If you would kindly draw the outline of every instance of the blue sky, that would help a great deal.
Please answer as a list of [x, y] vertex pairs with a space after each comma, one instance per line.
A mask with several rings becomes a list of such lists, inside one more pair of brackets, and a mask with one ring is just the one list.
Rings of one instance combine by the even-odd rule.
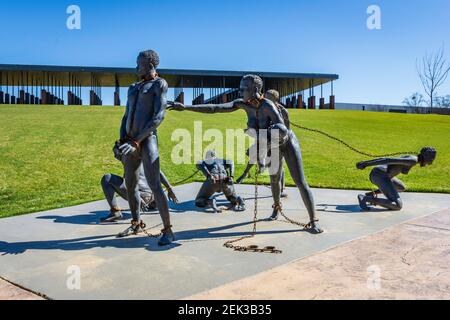
[[[169, 68], [337, 73], [340, 77], [335, 86], [337, 101], [344, 102], [399, 104], [414, 91], [422, 91], [415, 69], [415, 59], [444, 45], [450, 61], [450, 0], [383, 0], [379, 1], [353, 0], [280, 1], [252, 0], [181, 1], [177, 0], [81, 1], [23, 1], [2, 1], [0, 16], [0, 63], [133, 67], [138, 50], [150, 48], [157, 50], [161, 57], [161, 68]], [[67, 30], [66, 25], [66, 8], [73, 3], [81, 7], [82, 30]], [[370, 30], [366, 27], [367, 7], [374, 3], [381, 8], [382, 30]], [[440, 94], [450, 94], [450, 78], [441, 89]]]

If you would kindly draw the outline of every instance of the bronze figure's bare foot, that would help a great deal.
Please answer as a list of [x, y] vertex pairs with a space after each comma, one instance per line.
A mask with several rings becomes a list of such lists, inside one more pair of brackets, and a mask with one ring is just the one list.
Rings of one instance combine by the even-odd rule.
[[175, 242], [175, 237], [170, 227], [162, 230], [162, 235], [158, 242], [158, 245], [161, 246], [165, 246], [170, 245], [174, 240]]
[[267, 220], [268, 221], [274, 221], [278, 220], [281, 209], [281, 206], [279, 205], [273, 205], [273, 211], [271, 215]]
[[122, 219], [122, 214], [121, 209], [117, 208], [112, 208], [110, 211], [109, 215], [106, 217], [101, 218], [100, 221], [102, 223], [110, 223], [115, 222], [121, 219]]
[[142, 221], [139, 222], [135, 220], [132, 220], [131, 225], [131, 226], [126, 229], [118, 234], [117, 236], [118, 238], [122, 238], [127, 237], [133, 235], [137, 235], [142, 232], [143, 232], [146, 226], [144, 222]]
[[367, 207], [366, 196], [361, 194], [359, 195], [358, 196], [358, 200], [360, 208], [364, 211], [370, 211], [370, 207], [368, 205]]
[[322, 228], [319, 226], [317, 222], [310, 222], [310, 223], [306, 228], [305, 230], [310, 233], [313, 234], [320, 234], [324, 232]]

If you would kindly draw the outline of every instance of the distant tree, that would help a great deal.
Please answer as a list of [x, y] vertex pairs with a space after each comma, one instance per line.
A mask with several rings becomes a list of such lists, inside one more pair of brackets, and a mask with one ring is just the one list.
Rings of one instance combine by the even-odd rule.
[[445, 108], [450, 108], [450, 95], [445, 95], [447, 96], [437, 97], [436, 96], [435, 102], [437, 106]]
[[434, 103], [437, 90], [445, 81], [450, 71], [450, 65], [444, 57], [444, 47], [442, 46], [436, 53], [429, 55], [425, 55], [421, 60], [416, 62], [416, 68], [424, 89], [429, 98], [430, 104], [431, 109]]
[[422, 106], [426, 104], [426, 102], [423, 95], [417, 92], [408, 97], [403, 100], [403, 104], [408, 105], [406, 106], [413, 107]]

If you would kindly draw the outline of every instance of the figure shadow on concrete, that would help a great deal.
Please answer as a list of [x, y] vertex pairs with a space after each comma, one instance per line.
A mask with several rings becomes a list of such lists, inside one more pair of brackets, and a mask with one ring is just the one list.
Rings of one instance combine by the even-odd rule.
[[317, 211], [322, 212], [338, 213], [347, 214], [363, 214], [373, 212], [385, 212], [389, 210], [378, 208], [373, 208], [372, 207], [370, 211], [363, 211], [360, 207], [359, 205], [347, 205], [327, 204], [317, 204], [316, 207], [317, 207]]
[[[54, 223], [59, 223], [81, 225], [108, 225], [104, 223], [100, 223], [100, 218], [105, 217], [109, 214], [109, 211], [94, 211], [87, 214], [72, 215], [60, 216], [56, 215], [52, 215], [42, 216], [36, 217], [36, 219], [49, 220], [53, 220]], [[122, 212], [124, 218], [120, 221], [111, 224], [130, 224], [125, 220], [131, 219], [131, 214], [128, 212]]]
[[[167, 251], [182, 245], [183, 242], [209, 241], [218, 240], [228, 240], [237, 237], [246, 236], [252, 234], [250, 226], [253, 224], [253, 220], [224, 226], [209, 228], [180, 231], [175, 233], [176, 241], [171, 245], [163, 247], [159, 247], [157, 243], [158, 239], [149, 237], [143, 234], [120, 239], [115, 237], [117, 234], [76, 238], [72, 239], [52, 240], [17, 242], [10, 242], [0, 241], [0, 255], [15, 255], [22, 254], [29, 250], [52, 250], [79, 251], [97, 248], [112, 248], [123, 249], [142, 248], [149, 251]], [[290, 230], [282, 230], [260, 231], [255, 235], [269, 235], [302, 232], [307, 231], [296, 229]], [[227, 230], [245, 226], [249, 226], [248, 231], [224, 232]], [[150, 232], [156, 232], [156, 230], [150, 230]], [[222, 245], [218, 243], [218, 249]]]
[[[129, 220], [133, 217], [127, 208], [128, 211], [122, 211], [123, 217], [122, 219], [116, 222], [108, 223], [100, 223], [100, 218], [108, 216], [109, 211], [92, 211], [87, 214], [67, 215], [49, 215], [36, 217], [36, 219], [47, 220], [53, 220], [54, 223], [59, 223], [79, 225], [99, 225], [122, 224], [129, 224]], [[181, 214], [189, 212], [196, 212], [216, 214], [212, 208], [200, 208], [195, 205], [195, 201], [191, 200], [185, 202], [181, 202], [177, 204], [171, 204], [170, 213], [173, 214]], [[225, 199], [218, 199], [216, 204], [220, 207], [226, 207], [230, 206], [230, 202]], [[158, 210], [153, 210], [153, 211], [142, 213], [143, 218], [154, 215], [159, 216]]]

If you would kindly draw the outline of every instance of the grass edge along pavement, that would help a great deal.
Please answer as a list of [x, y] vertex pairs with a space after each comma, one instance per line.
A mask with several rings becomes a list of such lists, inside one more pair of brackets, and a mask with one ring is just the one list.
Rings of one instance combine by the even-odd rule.
[[[4, 217], [69, 206], [101, 199], [102, 194], [99, 182], [103, 174], [110, 172], [122, 175], [121, 164], [112, 157], [112, 143], [118, 138], [119, 128], [124, 109], [120, 107], [88, 107], [1, 105], [0, 110], [0, 149], [2, 153], [0, 160], [0, 217]], [[450, 117], [446, 116], [322, 110], [290, 110], [291, 120], [306, 127], [320, 129], [342, 139], [358, 149], [377, 154], [401, 151], [417, 150], [426, 145], [434, 146], [438, 151], [437, 161], [430, 167], [413, 169], [408, 176], [401, 176], [409, 191], [422, 192], [450, 193]], [[311, 187], [338, 189], [372, 189], [368, 178], [369, 170], [360, 171], [355, 168], [355, 162], [368, 159], [354, 153], [343, 146], [325, 137], [309, 132], [293, 128], [301, 143], [306, 176]], [[195, 172], [195, 165], [172, 165], [171, 152], [176, 143], [171, 141], [172, 131], [176, 128], [185, 128], [192, 132], [195, 121], [202, 121], [203, 133], [208, 129], [245, 129], [247, 120], [243, 111], [227, 114], [204, 115], [197, 113], [168, 111], [165, 120], [158, 131], [162, 168], [172, 183], [182, 180]], [[236, 176], [243, 172], [245, 164], [237, 164]], [[202, 181], [202, 174], [198, 174], [188, 181]], [[267, 185], [269, 178], [263, 175], [261, 182]], [[287, 185], [293, 186], [291, 178], [287, 175]], [[204, 149], [211, 142], [203, 142]], [[217, 150], [220, 156], [225, 150]], [[252, 179], [247, 179], [247, 183], [252, 183]]]

